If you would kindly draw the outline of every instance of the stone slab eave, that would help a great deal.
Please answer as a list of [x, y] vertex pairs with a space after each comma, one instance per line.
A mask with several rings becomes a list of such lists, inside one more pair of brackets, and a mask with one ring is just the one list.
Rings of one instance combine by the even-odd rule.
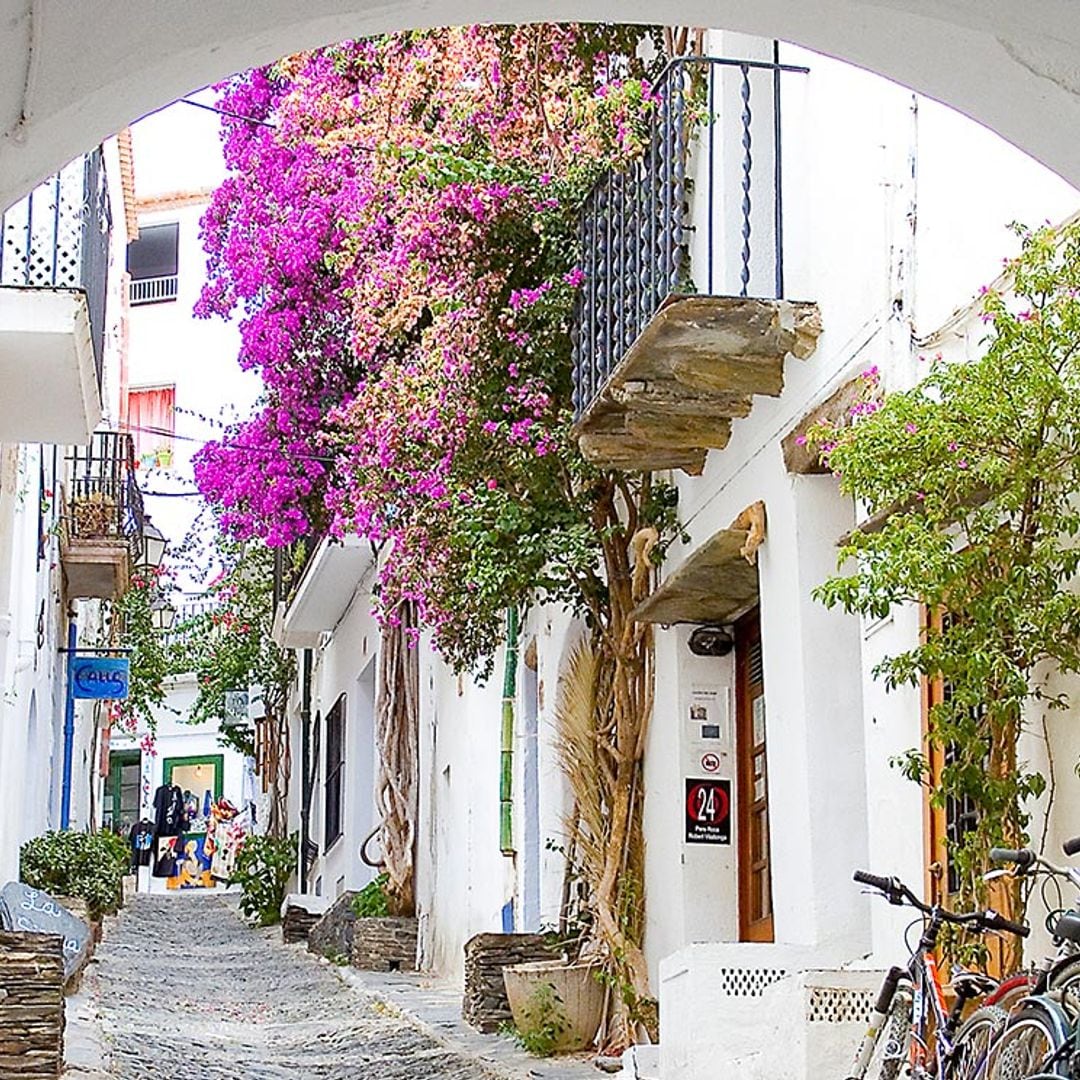
[[741, 297], [669, 296], [625, 353], [573, 428], [583, 455], [596, 466], [633, 470], [680, 469], [691, 475], [700, 475], [709, 449], [722, 450], [730, 438], [732, 420], [749, 415], [755, 395], [778, 396], [783, 388], [785, 360], [790, 356], [803, 360], [813, 352], [821, 329], [820, 311], [814, 302]]
[[698, 624], [729, 623], [758, 603], [758, 569], [744, 553], [752, 542], [752, 529], [731, 527], [717, 532], [686, 559], [632, 614], [636, 621], [671, 625], [681, 623]]

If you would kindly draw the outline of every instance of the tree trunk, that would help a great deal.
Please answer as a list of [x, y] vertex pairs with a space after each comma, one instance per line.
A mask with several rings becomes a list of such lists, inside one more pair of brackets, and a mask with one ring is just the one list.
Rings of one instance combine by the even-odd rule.
[[415, 911], [415, 857], [418, 804], [419, 676], [417, 649], [408, 639], [409, 630], [415, 627], [415, 615], [410, 604], [402, 604], [398, 626], [384, 626], [379, 661], [379, 683], [376, 706], [376, 722], [379, 757], [379, 770], [376, 788], [376, 802], [381, 815], [380, 840], [388, 882], [386, 888], [393, 915], [412, 915]]

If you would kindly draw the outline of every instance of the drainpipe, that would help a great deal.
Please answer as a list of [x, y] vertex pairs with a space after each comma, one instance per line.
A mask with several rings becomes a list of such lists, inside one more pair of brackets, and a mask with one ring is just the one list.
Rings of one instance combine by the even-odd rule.
[[304, 649], [302, 660], [301, 718], [302, 756], [302, 782], [300, 818], [299, 865], [299, 887], [302, 894], [307, 893], [307, 852], [309, 841], [311, 790], [310, 743], [312, 669], [312, 650]]
[[70, 828], [73, 747], [75, 720], [75, 702], [73, 682], [73, 669], [76, 657], [77, 641], [77, 621], [73, 614], [69, 614], [67, 654], [66, 652], [66, 680], [65, 717], [63, 737], [63, 755], [60, 822], [62, 831]]
[[507, 630], [501, 720], [500, 783], [500, 846], [502, 855], [514, 856], [512, 781], [513, 765], [514, 711], [517, 675], [519, 622], [516, 606], [507, 610]]

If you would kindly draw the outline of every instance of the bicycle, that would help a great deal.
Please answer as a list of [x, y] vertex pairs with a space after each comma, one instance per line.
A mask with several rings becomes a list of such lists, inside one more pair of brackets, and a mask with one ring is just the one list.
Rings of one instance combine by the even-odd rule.
[[[943, 925], [965, 926], [980, 932], [1005, 932], [1026, 938], [1030, 928], [1010, 921], [992, 910], [957, 915], [938, 905], [927, 905], [899, 880], [856, 870], [853, 880], [877, 890], [893, 905], [912, 907], [925, 917], [922, 934], [905, 967], [893, 966], [886, 975], [871, 1014], [870, 1025], [858, 1048], [846, 1080], [895, 1080], [905, 1063], [911, 1080], [972, 1080], [989, 1076], [987, 1069], [992, 1053], [1005, 1036], [1007, 1012], [994, 1006], [981, 1008], [961, 1024], [961, 1016], [968, 1002], [997, 988], [997, 981], [975, 972], [962, 972], [951, 983], [957, 999], [949, 1009], [934, 952]], [[1068, 1034], [1063, 1012], [1032, 998], [1023, 1006], [1031, 1012], [1009, 1033], [1010, 1063], [1023, 1051], [1025, 1061], [1034, 1060], [1039, 1068], [1052, 1061]]]
[[[1053, 936], [1056, 951], [1047, 956], [1038, 970], [1019, 973], [1002, 981], [997, 990], [987, 997], [987, 1003], [1011, 1008], [1022, 998], [1030, 995], [1080, 990], [1080, 869], [1056, 866], [1031, 849], [1012, 849], [994, 848], [989, 853], [991, 862], [1015, 864], [1014, 874], [1019, 877], [1043, 874], [1047, 879], [1064, 878], [1078, 889], [1078, 898], [1069, 909], [1051, 908], [1044, 893], [1044, 901], [1049, 912], [1047, 926]], [[1062, 849], [1067, 856], [1080, 855], [1080, 836], [1065, 842]]]

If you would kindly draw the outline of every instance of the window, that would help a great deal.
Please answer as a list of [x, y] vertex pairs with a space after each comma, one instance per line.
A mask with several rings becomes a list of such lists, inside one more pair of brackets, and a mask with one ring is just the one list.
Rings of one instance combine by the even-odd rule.
[[326, 767], [324, 824], [325, 828], [324, 848], [328, 849], [342, 834], [342, 820], [345, 720], [345, 695], [340, 695], [326, 718]]
[[178, 223], [140, 226], [139, 238], [129, 243], [127, 250], [127, 269], [130, 276], [129, 298], [132, 305], [155, 303], [176, 300], [178, 288]]
[[136, 461], [143, 467], [167, 468], [172, 464], [175, 430], [175, 385], [162, 386], [134, 387], [128, 391], [127, 416], [127, 425], [134, 441]]

